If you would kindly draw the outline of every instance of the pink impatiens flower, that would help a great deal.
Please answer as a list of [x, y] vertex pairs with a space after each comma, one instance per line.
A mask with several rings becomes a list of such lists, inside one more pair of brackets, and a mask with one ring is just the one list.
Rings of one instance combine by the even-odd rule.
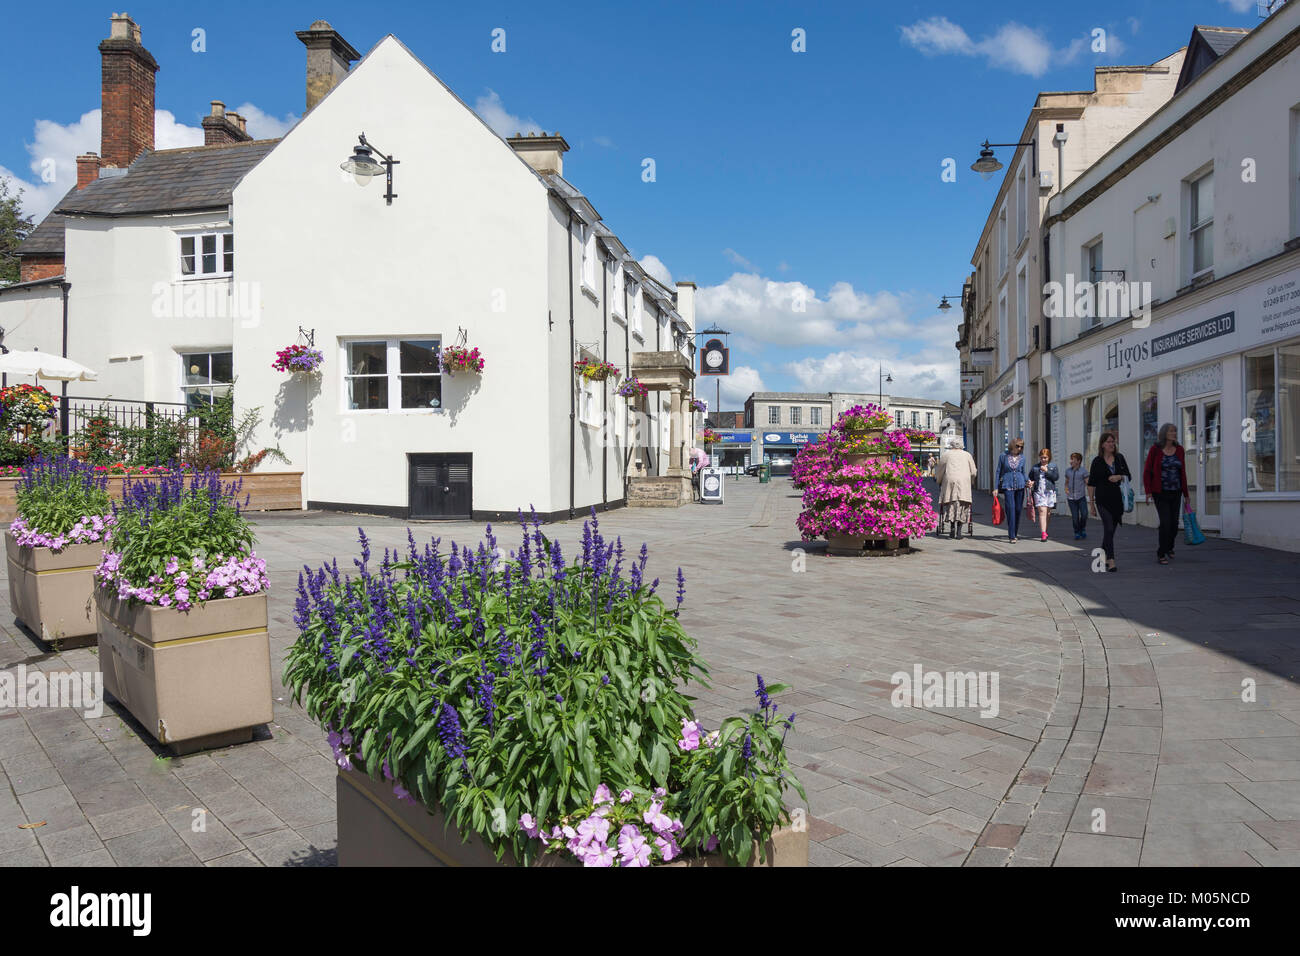
[[619, 802], [625, 804], [629, 802], [633, 799], [633, 792], [629, 789], [624, 789], [619, 796]]
[[700, 744], [700, 726], [698, 722], [682, 719], [683, 737], [677, 742], [680, 749], [684, 751], [691, 751], [697, 749]]
[[622, 865], [626, 867], [646, 867], [650, 865], [651, 849], [645, 838], [634, 825], [628, 824], [621, 828], [617, 843], [621, 858]]
[[529, 838], [535, 838], [539, 836], [540, 832], [538, 825], [531, 814], [525, 813], [519, 818], [519, 824]]
[[593, 799], [594, 804], [612, 803], [613, 799], [612, 792], [608, 786], [601, 782], [596, 789]]

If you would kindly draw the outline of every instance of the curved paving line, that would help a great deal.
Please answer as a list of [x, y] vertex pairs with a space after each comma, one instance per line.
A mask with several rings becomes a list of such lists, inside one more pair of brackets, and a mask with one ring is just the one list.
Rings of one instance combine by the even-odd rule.
[[1110, 712], [1109, 664], [1103, 636], [1076, 595], [1049, 571], [1017, 561], [1034, 572], [1033, 583], [1051, 614], [1061, 638], [1062, 661], [1057, 697], [1042, 735], [963, 864], [967, 866], [1052, 866], [1056, 861], [1071, 823], [1079, 811], [1088, 777], [1098, 754]]

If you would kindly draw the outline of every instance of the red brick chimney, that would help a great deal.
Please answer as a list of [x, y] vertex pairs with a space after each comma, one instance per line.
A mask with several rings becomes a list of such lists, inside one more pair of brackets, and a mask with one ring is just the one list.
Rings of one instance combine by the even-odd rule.
[[143, 150], [154, 148], [155, 78], [158, 67], [156, 60], [142, 45], [140, 27], [125, 13], [112, 15], [110, 37], [101, 42], [102, 82], [101, 153], [104, 165], [126, 168]]
[[97, 180], [102, 162], [97, 153], [90, 152], [76, 157], [77, 169], [77, 190], [81, 190], [91, 183]]
[[233, 112], [227, 112], [223, 101], [211, 101], [211, 113], [201, 121], [205, 138], [205, 146], [226, 145], [252, 140], [252, 137], [246, 132], [244, 118]]

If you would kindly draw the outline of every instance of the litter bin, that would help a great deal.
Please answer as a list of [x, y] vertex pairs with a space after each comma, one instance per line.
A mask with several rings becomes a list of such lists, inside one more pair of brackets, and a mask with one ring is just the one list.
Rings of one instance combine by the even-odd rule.
[[771, 463], [765, 460], [759, 470], [759, 479], [760, 483], [766, 483], [770, 482], [771, 474]]

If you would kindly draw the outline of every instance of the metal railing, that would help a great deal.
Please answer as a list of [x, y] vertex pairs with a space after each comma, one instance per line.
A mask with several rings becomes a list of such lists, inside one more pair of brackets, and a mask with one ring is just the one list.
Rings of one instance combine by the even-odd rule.
[[191, 417], [191, 409], [184, 403], [70, 396], [66, 399], [66, 428], [69, 446], [86, 456], [127, 462], [144, 460], [164, 462], [179, 459], [195, 448], [198, 438], [197, 422]]

